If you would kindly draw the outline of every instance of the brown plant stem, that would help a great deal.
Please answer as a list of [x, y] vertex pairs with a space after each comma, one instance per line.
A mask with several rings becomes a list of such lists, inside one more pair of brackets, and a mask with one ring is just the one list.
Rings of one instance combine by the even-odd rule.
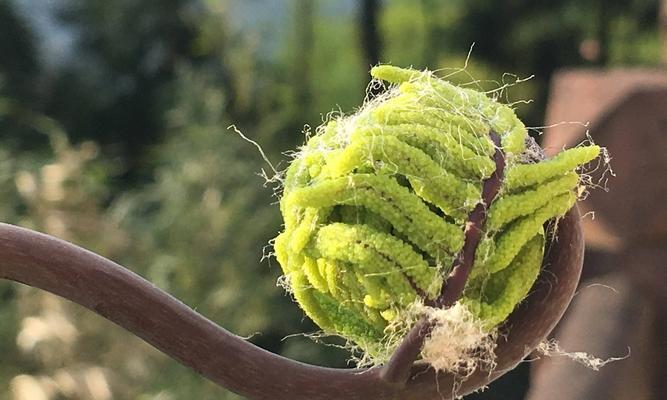
[[489, 135], [496, 148], [493, 158], [496, 168], [493, 174], [482, 182], [482, 198], [469, 215], [465, 230], [464, 246], [455, 260], [448, 276], [444, 282], [439, 296], [435, 302], [436, 306], [442, 308], [451, 307], [461, 296], [468, 278], [473, 266], [476, 251], [482, 236], [483, 230], [487, 215], [487, 208], [492, 204], [500, 189], [504, 175], [505, 165], [504, 153], [501, 148], [500, 137], [492, 130]]
[[[439, 308], [448, 308], [452, 306], [460, 299], [473, 266], [476, 251], [482, 236], [483, 230], [487, 215], [487, 209], [499, 192], [504, 175], [505, 165], [504, 154], [501, 149], [500, 136], [496, 133], [490, 130], [489, 135], [496, 148], [493, 158], [496, 168], [493, 174], [482, 182], [482, 196], [481, 200], [470, 213], [466, 223], [464, 245], [455, 260], [448, 276], [444, 281], [438, 298], [433, 301], [424, 301], [427, 305]], [[394, 384], [405, 384], [409, 377], [412, 365], [418, 357], [426, 339], [430, 334], [435, 325], [426, 317], [422, 317], [408, 333], [381, 372], [381, 377], [388, 382]]]
[[531, 294], [510, 316], [505, 325], [507, 335], [498, 339], [496, 351], [498, 366], [491, 372], [478, 370], [455, 390], [455, 376], [444, 373], [437, 374], [422, 363], [415, 363], [410, 373], [411, 379], [401, 385], [391, 384], [379, 376], [383, 368], [363, 369], [336, 369], [313, 366], [287, 359], [259, 348], [220, 327], [137, 275], [115, 263], [72, 244], [37, 232], [0, 223], [0, 279], [8, 279], [45, 290], [77, 303], [114, 322], [210, 380], [249, 399], [260, 400], [445, 400], [457, 395], [464, 395], [482, 387], [512, 368], [543, 340], [559, 320], [571, 299], [580, 275], [583, 258], [583, 243], [578, 210], [575, 206], [559, 223], [559, 240], [551, 245], [544, 261], [543, 273], [531, 290]]

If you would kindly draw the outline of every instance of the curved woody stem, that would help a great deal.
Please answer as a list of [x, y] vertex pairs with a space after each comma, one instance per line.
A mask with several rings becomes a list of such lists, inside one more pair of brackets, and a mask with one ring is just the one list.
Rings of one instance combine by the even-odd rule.
[[[449, 274], [444, 281], [438, 298], [427, 303], [430, 307], [448, 308], [454, 305], [462, 295], [468, 278], [473, 266], [476, 251], [482, 236], [483, 230], [487, 215], [487, 208], [493, 201], [499, 192], [504, 175], [505, 165], [504, 154], [501, 148], [500, 136], [496, 133], [490, 130], [489, 135], [496, 148], [493, 158], [496, 168], [493, 174], [482, 182], [482, 195], [481, 200], [470, 213], [466, 224], [464, 245], [454, 261]], [[383, 370], [381, 375], [384, 380], [393, 384], [404, 385], [409, 378], [412, 365], [418, 357], [426, 339], [430, 334], [435, 325], [425, 317], [422, 317], [409, 332], [396, 350]]]
[[[294, 400], [360, 400], [364, 399], [387, 400], [416, 400], [449, 398], [455, 383], [452, 375], [434, 373], [418, 363], [412, 366], [411, 377], [405, 384], [396, 385], [380, 377], [384, 368], [362, 369], [332, 369], [304, 364], [271, 353], [249, 343], [212, 322], [144, 279], [115, 263], [72, 244], [40, 233], [6, 224], [0, 224], [0, 277], [43, 289], [82, 305], [133, 333], [163, 352], [217, 384], [251, 399]], [[569, 303], [579, 278], [583, 256], [583, 245], [576, 206], [559, 224], [559, 241], [555, 243], [545, 261], [547, 272], [535, 285], [530, 296], [508, 319], [508, 336], [499, 340], [496, 352], [499, 367], [494, 372], [478, 371], [461, 384], [458, 395], [466, 394], [488, 383], [519, 362], [551, 331]]]

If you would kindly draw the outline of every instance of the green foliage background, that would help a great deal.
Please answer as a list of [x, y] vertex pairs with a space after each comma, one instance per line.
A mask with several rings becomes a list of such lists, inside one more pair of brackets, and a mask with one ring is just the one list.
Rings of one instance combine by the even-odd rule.
[[[274, 260], [262, 260], [270, 240], [282, 229], [273, 189], [256, 173], [268, 167], [255, 148], [226, 127], [233, 124], [264, 148], [270, 160], [281, 169], [289, 158], [284, 153], [304, 142], [304, 134], [319, 125], [330, 110], [352, 111], [363, 102], [367, 80], [369, 46], [360, 40], [362, 33], [374, 35], [381, 62], [443, 70], [453, 81], [490, 90], [508, 82], [534, 75], [533, 79], [505, 91], [506, 101], [533, 100], [530, 104], [517, 103], [518, 112], [530, 126], [541, 126], [551, 73], [559, 68], [574, 66], [658, 65], [660, 54], [656, 1], [550, 0], [483, 0], [423, 1], [391, 0], [372, 2], [377, 12], [377, 30], [359, 15], [362, 1], [296, 0], [182, 0], [110, 1], [62, 0], [50, 2], [50, 20], [43, 19], [45, 4], [37, 1], [0, 0], [0, 219], [49, 233], [96, 251], [136, 271], [228, 329], [273, 352], [320, 365], [345, 367], [348, 354], [334, 346], [325, 346], [295, 334], [317, 330], [275, 283], [281, 270]], [[53, 296], [19, 285], [0, 281], [0, 399], [230, 399], [239, 397], [213, 385], [105, 320]], [[476, 398], [520, 398], [525, 388], [525, 367]], [[585, 41], [600, 45], [599, 57], [585, 60], [578, 51]], [[51, 36], [67, 38], [59, 48]]]

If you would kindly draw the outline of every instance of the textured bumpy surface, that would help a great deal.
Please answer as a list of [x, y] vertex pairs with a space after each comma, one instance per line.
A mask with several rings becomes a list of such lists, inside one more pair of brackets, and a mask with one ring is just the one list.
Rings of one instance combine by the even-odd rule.
[[309, 139], [287, 169], [281, 206], [286, 228], [275, 241], [275, 252], [284, 272], [286, 285], [302, 308], [325, 332], [338, 334], [352, 341], [374, 359], [380, 361], [391, 352], [416, 316], [409, 314], [416, 302], [435, 300], [456, 257], [463, 248], [468, 215], [481, 200], [482, 182], [494, 173], [496, 166], [492, 157], [497, 150], [488, 133], [495, 132], [500, 138], [500, 150], [505, 160], [504, 179], [496, 199], [486, 207], [488, 215], [461, 303], [489, 330], [501, 323], [525, 296], [538, 275], [545, 246], [544, 222], [563, 215], [575, 203], [580, 179], [575, 169], [598, 156], [598, 146], [572, 148], [549, 160], [529, 164], [531, 150], [526, 148], [527, 130], [510, 107], [498, 103], [479, 92], [454, 86], [426, 72], [384, 66], [373, 67], [372, 76], [392, 84], [385, 95], [366, 104], [357, 114], [331, 120]]

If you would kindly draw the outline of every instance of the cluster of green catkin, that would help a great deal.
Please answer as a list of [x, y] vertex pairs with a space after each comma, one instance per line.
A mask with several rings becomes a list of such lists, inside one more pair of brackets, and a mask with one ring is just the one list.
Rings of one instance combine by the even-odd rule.
[[372, 76], [392, 84], [386, 94], [366, 104], [357, 114], [331, 120], [306, 142], [285, 173], [284, 192], [280, 205], [286, 229], [275, 240], [275, 252], [285, 274], [287, 286], [307, 315], [327, 333], [334, 333], [352, 341], [372, 357], [378, 357], [397, 344], [395, 332], [406, 312], [416, 301], [436, 299], [454, 260], [463, 247], [467, 216], [481, 200], [482, 183], [497, 168], [493, 158], [496, 148], [488, 133], [492, 130], [500, 137], [502, 154], [506, 164], [500, 192], [487, 208], [488, 215], [468, 283], [461, 300], [489, 331], [503, 321], [526, 295], [539, 273], [545, 245], [544, 223], [565, 214], [575, 203], [581, 179], [574, 169], [598, 156], [600, 149], [596, 146], [575, 147], [547, 160], [527, 162], [527, 130], [510, 107], [498, 103], [479, 91], [458, 87], [425, 72], [384, 65], [371, 69]]

